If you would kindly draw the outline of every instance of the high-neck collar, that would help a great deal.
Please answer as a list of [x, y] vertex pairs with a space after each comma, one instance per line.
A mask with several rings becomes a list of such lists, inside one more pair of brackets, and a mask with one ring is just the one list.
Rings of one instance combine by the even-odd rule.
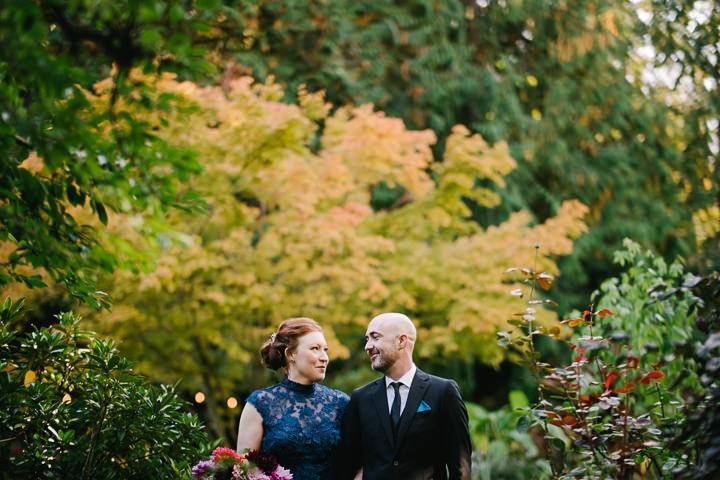
[[281, 385], [282, 385], [292, 391], [305, 394], [310, 394], [314, 392], [315, 388], [315, 383], [307, 384], [309, 385], [299, 383], [291, 380], [286, 377], [282, 380]]

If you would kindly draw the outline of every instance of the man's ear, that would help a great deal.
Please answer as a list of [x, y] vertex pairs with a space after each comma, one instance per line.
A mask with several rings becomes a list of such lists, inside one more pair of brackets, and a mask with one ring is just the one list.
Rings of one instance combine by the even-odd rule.
[[398, 337], [400, 342], [399, 344], [399, 348], [402, 349], [406, 348], [408, 343], [408, 336], [404, 334], [402, 334]]

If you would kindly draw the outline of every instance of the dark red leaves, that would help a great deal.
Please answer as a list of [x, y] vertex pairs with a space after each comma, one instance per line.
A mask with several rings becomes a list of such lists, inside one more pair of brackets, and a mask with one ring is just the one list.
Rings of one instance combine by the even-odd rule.
[[614, 314], [610, 310], [604, 308], [598, 312], [594, 312], [590, 310], [584, 310], [580, 318], [573, 318], [564, 320], [560, 323], [566, 324], [571, 327], [575, 327], [582, 324], [587, 325], [592, 325], [592, 321], [595, 316], [602, 317], [612, 316]]
[[614, 383], [620, 376], [620, 374], [616, 371], [612, 371], [606, 376], [604, 384], [606, 390], [611, 388]]
[[665, 376], [661, 371], [657, 370], [652, 370], [654, 371], [651, 371], [643, 377], [640, 381], [642, 384], [647, 385], [652, 381], [659, 381], [665, 377]]
[[628, 355], [627, 360], [627, 365], [628, 367], [633, 369], [637, 369], [639, 364], [639, 358], [632, 355]]
[[585, 355], [586, 350], [587, 352], [587, 348], [579, 347], [578, 347], [574, 350], [576, 350], [577, 354], [574, 360], [575, 362], [586, 361], [587, 357]]
[[626, 382], [624, 386], [616, 389], [613, 389], [613, 393], [620, 394], [624, 394], [631, 393], [635, 388], [635, 384], [632, 382]]
[[584, 405], [592, 405], [596, 403], [600, 400], [600, 396], [595, 393], [591, 393], [587, 395], [582, 395], [580, 398], [580, 402]]
[[566, 425], [572, 426], [576, 424], [577, 423], [577, 419], [573, 416], [569, 415], [567, 415], [562, 418], [562, 423]]

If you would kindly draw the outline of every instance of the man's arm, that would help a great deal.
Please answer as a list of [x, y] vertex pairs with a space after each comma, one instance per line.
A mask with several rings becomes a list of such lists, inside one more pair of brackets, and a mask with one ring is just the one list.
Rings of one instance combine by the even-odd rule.
[[338, 478], [342, 480], [353, 480], [362, 467], [362, 449], [361, 428], [359, 416], [357, 395], [353, 393], [342, 420], [341, 439], [336, 464], [336, 470], [338, 474]]
[[472, 448], [468, 425], [468, 414], [457, 385], [454, 381], [450, 381], [445, 390], [443, 402], [443, 417], [444, 428], [445, 462], [447, 466], [450, 480], [469, 480], [471, 475], [471, 458]]

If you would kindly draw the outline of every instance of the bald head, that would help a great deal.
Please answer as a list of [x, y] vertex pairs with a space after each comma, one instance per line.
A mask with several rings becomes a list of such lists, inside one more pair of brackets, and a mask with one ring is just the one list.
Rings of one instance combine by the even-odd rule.
[[409, 317], [401, 313], [390, 312], [378, 315], [372, 319], [368, 327], [368, 331], [374, 330], [383, 332], [387, 335], [403, 335], [407, 336], [409, 341], [414, 344], [416, 340], [416, 329]]

